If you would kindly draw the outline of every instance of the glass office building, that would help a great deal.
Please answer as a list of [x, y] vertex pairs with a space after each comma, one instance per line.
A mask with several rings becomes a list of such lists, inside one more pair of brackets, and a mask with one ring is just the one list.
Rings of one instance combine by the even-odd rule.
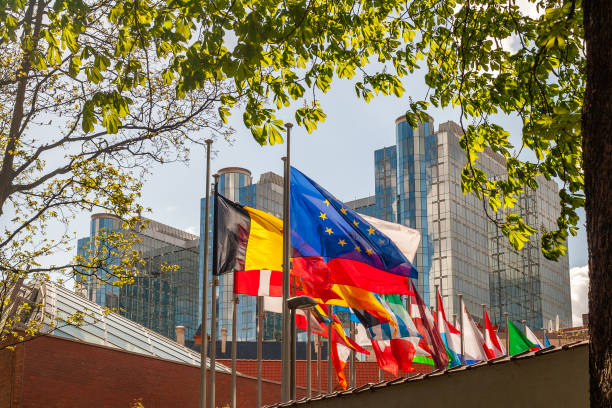
[[[198, 326], [198, 293], [199, 287], [198, 274], [198, 237], [194, 235], [151, 220], [146, 220], [147, 228], [136, 233], [140, 242], [135, 244], [133, 249], [140, 251], [145, 265], [139, 265], [133, 283], [119, 287], [112, 284], [115, 279], [99, 268], [86, 283], [86, 294], [88, 299], [100, 305], [116, 310], [119, 314], [171, 339], [175, 339], [175, 326], [185, 326], [186, 345], [192, 345], [193, 337]], [[121, 231], [121, 219], [109, 214], [94, 214], [91, 220], [91, 235], [78, 241], [78, 254], [87, 258], [88, 250], [94, 250], [95, 241], [93, 237], [102, 237], [104, 232]], [[178, 270], [168, 270], [164, 265], [178, 266]], [[120, 261], [111, 257], [108, 264], [116, 264]]]
[[[219, 193], [231, 200], [247, 206], [261, 210], [282, 218], [283, 192], [283, 177], [269, 171], [260, 176], [259, 182], [253, 183], [250, 171], [246, 169], [237, 167], [230, 167], [219, 170], [218, 189]], [[229, 340], [232, 328], [233, 275], [228, 274], [219, 276], [217, 304], [218, 309], [217, 334], [219, 338], [225, 335]], [[257, 333], [257, 298], [246, 295], [238, 295], [237, 318], [237, 340], [241, 342], [256, 341]], [[264, 340], [281, 340], [281, 318], [279, 314], [271, 313], [265, 313], [263, 326]], [[213, 203], [211, 199], [209, 242], [209, 273], [212, 274], [212, 257]], [[205, 199], [201, 199], [201, 235], [200, 248], [204, 248], [203, 235], [204, 231]], [[211, 318], [211, 304], [212, 294], [209, 286], [208, 291], [208, 306], [207, 310], [209, 323]], [[200, 265], [204, 264], [203, 250], [200, 250]], [[210, 322], [206, 330], [210, 333]], [[202, 294], [200, 290], [200, 305], [202, 300]]]
[[[541, 179], [537, 190], [529, 190], [522, 196], [515, 210], [531, 225], [539, 229], [522, 251], [512, 249], [507, 239], [488, 218], [481, 201], [471, 195], [464, 195], [461, 190], [461, 171], [467, 158], [458, 143], [463, 131], [455, 122], [442, 123], [435, 133], [432, 119], [413, 128], [401, 117], [396, 120], [396, 145], [375, 151], [375, 196], [346, 203], [355, 209], [389, 221], [394, 221], [421, 231], [422, 241], [414, 261], [419, 273], [417, 285], [425, 300], [434, 305], [436, 285], [440, 288], [447, 315], [459, 313], [457, 294], [462, 293], [467, 306], [477, 320], [481, 318], [481, 304], [488, 304], [493, 322], [503, 324], [503, 313], [508, 312], [511, 318], [518, 321], [525, 320], [533, 328], [540, 329], [544, 322], [559, 316], [563, 325], [571, 326], [571, 307], [568, 258], [564, 257], [555, 262], [547, 260], [542, 255], [539, 242], [541, 231], [554, 228], [560, 209], [558, 201], [558, 188], [555, 182]], [[503, 157], [490, 150], [484, 150], [478, 159], [477, 166], [492, 176], [505, 174], [506, 165]], [[503, 218], [504, 214], [499, 213], [491, 216]]]

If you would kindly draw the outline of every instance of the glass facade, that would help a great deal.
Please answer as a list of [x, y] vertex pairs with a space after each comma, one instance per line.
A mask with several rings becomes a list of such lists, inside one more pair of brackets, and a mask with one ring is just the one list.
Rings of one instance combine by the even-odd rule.
[[[198, 326], [199, 306], [197, 299], [199, 289], [198, 264], [198, 237], [155, 221], [147, 220], [147, 228], [137, 233], [140, 242], [134, 245], [133, 249], [141, 251], [144, 266], [140, 266], [132, 284], [119, 287], [112, 284], [114, 279], [100, 268], [87, 284], [87, 297], [99, 305], [115, 309], [119, 314], [171, 339], [176, 339], [175, 326], [185, 326], [186, 345], [191, 345]], [[104, 214], [95, 214], [91, 221], [91, 237], [100, 236], [102, 231], [121, 231], [121, 221], [112, 215]], [[92, 238], [79, 239], [78, 248], [79, 255], [86, 256], [87, 251], [95, 243]], [[163, 264], [179, 266], [177, 271], [170, 271], [163, 268]], [[118, 259], [111, 259], [110, 264], [117, 263]]]
[[[491, 320], [503, 325], [503, 313], [508, 312], [511, 318], [518, 321], [526, 320], [531, 327], [540, 330], [544, 322], [559, 316], [563, 325], [571, 326], [571, 309], [568, 258], [564, 257], [555, 262], [547, 260], [542, 256], [539, 244], [540, 232], [520, 251], [513, 250], [499, 229], [488, 218], [481, 201], [474, 196], [463, 194], [461, 188], [461, 171], [466, 161], [465, 153], [458, 144], [463, 130], [454, 122], [443, 123], [435, 133], [433, 119], [414, 129], [401, 117], [396, 120], [396, 133], [397, 145], [375, 151], [375, 196], [346, 203], [354, 209], [385, 220], [397, 222], [421, 231], [422, 241], [414, 262], [419, 272], [418, 287], [427, 303], [434, 304], [436, 285], [440, 288], [447, 314], [451, 316], [459, 311], [457, 294], [463, 294], [466, 305], [477, 320], [481, 320], [481, 304], [489, 304]], [[558, 188], [555, 182], [541, 179], [537, 190], [529, 190], [523, 195], [514, 211], [518, 211], [530, 225], [537, 226], [540, 231], [554, 228], [560, 208], [558, 202]], [[486, 149], [477, 160], [477, 166], [493, 177], [504, 174], [506, 166], [503, 157]], [[505, 214], [498, 213], [491, 216], [503, 218]], [[368, 205], [374, 200], [375, 210]]]
[[[252, 183], [251, 174], [248, 170], [236, 167], [232, 167], [219, 170], [219, 193], [232, 200], [244, 205], [261, 210], [282, 218], [283, 192], [283, 177], [269, 171], [261, 175], [258, 183]], [[217, 296], [218, 317], [217, 322], [217, 334], [220, 339], [224, 332], [230, 339], [232, 329], [233, 293], [233, 275], [220, 275]], [[237, 308], [237, 339], [242, 342], [256, 341], [257, 305], [257, 298], [246, 295], [238, 295], [239, 302]], [[263, 326], [264, 340], [281, 340], [281, 318], [279, 314], [265, 312]], [[212, 202], [209, 216], [211, 228], [209, 232], [209, 270], [212, 275], [212, 229], [213, 222], [212, 215], [214, 210]], [[201, 199], [201, 236], [203, 236], [204, 227], [205, 199]], [[212, 294], [209, 286], [208, 301], [208, 331], [210, 334], [211, 304]], [[203, 249], [200, 253], [201, 266], [203, 264]], [[200, 243], [200, 249], [204, 246], [203, 239]], [[202, 298], [200, 293], [200, 303]]]

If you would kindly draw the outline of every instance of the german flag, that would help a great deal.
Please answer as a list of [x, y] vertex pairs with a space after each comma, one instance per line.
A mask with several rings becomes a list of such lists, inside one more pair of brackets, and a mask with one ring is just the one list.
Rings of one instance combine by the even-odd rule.
[[283, 241], [282, 220], [267, 213], [232, 202], [219, 194], [215, 194], [215, 222], [213, 255], [215, 264], [213, 270], [214, 275], [234, 273], [234, 293], [256, 296], [282, 296], [282, 245]]

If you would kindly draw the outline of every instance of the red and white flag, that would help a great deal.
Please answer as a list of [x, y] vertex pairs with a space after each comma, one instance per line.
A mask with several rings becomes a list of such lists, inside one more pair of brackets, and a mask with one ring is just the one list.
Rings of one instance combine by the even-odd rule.
[[234, 274], [234, 293], [239, 294], [243, 294], [253, 296], [261, 296], [282, 297], [282, 271], [262, 270], [251, 270], [249, 271], [236, 271]]
[[506, 354], [505, 348], [494, 330], [488, 315], [486, 311], [484, 312], [485, 322], [485, 347], [484, 347], [487, 357], [491, 359], [503, 356]]

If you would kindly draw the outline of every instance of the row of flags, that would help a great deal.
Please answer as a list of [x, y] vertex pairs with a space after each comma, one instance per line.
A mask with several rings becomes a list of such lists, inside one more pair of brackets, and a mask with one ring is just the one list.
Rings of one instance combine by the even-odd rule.
[[[397, 376], [400, 372], [411, 373], [413, 363], [429, 364], [438, 369], [473, 363], [503, 356], [506, 352], [486, 313], [484, 335], [478, 328], [461, 299], [461, 327], [457, 328], [447, 320], [439, 292], [435, 315], [423, 301], [412, 281], [419, 275], [411, 262], [419, 245], [420, 233], [409, 228], [358, 214], [301, 172], [291, 166], [290, 172], [291, 278], [292, 295], [308, 295], [319, 303], [311, 312], [311, 333], [330, 338], [330, 351], [339, 382], [345, 389], [348, 384], [343, 371], [351, 351], [369, 354], [363, 345], [371, 345], [380, 368]], [[282, 312], [283, 221], [270, 214], [237, 204], [216, 193], [214, 212], [213, 275], [234, 274], [234, 293], [265, 297], [264, 308], [269, 311]], [[510, 355], [543, 346], [527, 327], [525, 335], [509, 321]], [[347, 311], [351, 319], [357, 323], [358, 331], [357, 341], [347, 337], [342, 324], [334, 313], [334, 309]], [[296, 321], [298, 328], [306, 329], [306, 314], [298, 310]]]

